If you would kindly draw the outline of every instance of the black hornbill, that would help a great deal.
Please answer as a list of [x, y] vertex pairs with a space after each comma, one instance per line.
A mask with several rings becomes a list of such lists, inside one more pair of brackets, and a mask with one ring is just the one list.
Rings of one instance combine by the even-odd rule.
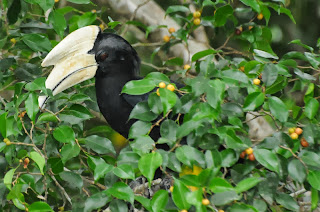
[[[128, 138], [129, 129], [136, 120], [128, 120], [131, 112], [135, 105], [139, 102], [147, 100], [149, 94], [133, 96], [121, 93], [123, 86], [129, 81], [139, 79], [140, 64], [140, 60], [134, 48], [124, 39], [120, 36], [109, 33], [101, 33], [99, 26], [88, 26], [79, 29], [71, 33], [56, 46], [52, 50], [46, 57], [42, 63], [42, 66], [47, 66], [54, 65], [53, 69], [46, 81], [46, 87], [51, 89], [54, 95], [74, 85], [91, 78], [96, 77], [95, 86], [98, 105], [101, 112], [112, 128], [125, 137]], [[150, 135], [155, 141], [160, 137], [159, 129], [153, 129]], [[48, 97], [40, 96], [39, 101], [40, 108], [44, 107]]]

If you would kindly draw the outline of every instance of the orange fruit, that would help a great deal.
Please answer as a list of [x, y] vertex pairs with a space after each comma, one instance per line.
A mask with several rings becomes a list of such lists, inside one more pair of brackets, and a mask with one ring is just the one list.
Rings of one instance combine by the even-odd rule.
[[301, 135], [303, 131], [302, 129], [298, 127], [299, 128], [296, 128], [294, 132], [299, 135]]
[[248, 154], [249, 155], [253, 153], [253, 149], [251, 148], [252, 147], [248, 148], [245, 150], [246, 154]]
[[248, 26], [248, 28], [250, 31], [253, 27], [254, 26]]
[[254, 154], [249, 154], [248, 157], [249, 160], [254, 161], [255, 159], [255, 158]]
[[263, 15], [261, 12], [260, 14], [258, 14], [257, 18], [258, 20], [262, 20], [264, 16]]
[[309, 146], [309, 143], [304, 139], [306, 138], [301, 138], [300, 144], [302, 145], [300, 146], [307, 147]]
[[168, 29], [169, 33], [174, 33], [175, 32], [175, 28], [172, 27]]
[[159, 87], [156, 92], [157, 95], [160, 96]]
[[167, 35], [166, 34], [163, 38], [164, 43], [165, 42], [169, 42], [170, 41], [170, 37]]
[[240, 158], [244, 159], [246, 155], [246, 152], [244, 151], [240, 153]]

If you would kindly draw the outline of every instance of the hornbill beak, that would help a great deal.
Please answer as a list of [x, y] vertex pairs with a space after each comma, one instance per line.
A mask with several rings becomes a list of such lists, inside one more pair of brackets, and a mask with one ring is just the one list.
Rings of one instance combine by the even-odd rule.
[[[66, 37], [57, 45], [50, 51], [43, 61], [41, 65], [44, 67], [54, 65], [54, 68], [52, 70], [45, 83], [46, 88], [52, 90], [53, 96], [63, 91], [68, 88], [81, 82], [94, 77], [96, 73], [98, 64], [96, 62], [94, 54], [87, 53], [92, 49], [100, 31], [100, 28], [97, 26], [86, 26], [75, 31], [70, 34]], [[38, 100], [40, 108], [44, 108], [45, 104], [49, 97], [45, 96], [40, 96]]]

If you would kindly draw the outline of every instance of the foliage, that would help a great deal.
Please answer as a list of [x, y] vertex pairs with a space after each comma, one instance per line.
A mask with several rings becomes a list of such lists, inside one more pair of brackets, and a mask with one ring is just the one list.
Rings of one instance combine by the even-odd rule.
[[[82, 83], [52, 98], [46, 110], [42, 111], [38, 108], [38, 97], [40, 92], [51, 95], [51, 91], [45, 88], [45, 78], [51, 69], [40, 69], [40, 63], [48, 51], [70, 32], [87, 25], [96, 24], [109, 30], [121, 31], [127, 24], [138, 26], [147, 34], [165, 26], [148, 27], [136, 21], [124, 23], [109, 18], [107, 25], [101, 18], [106, 9], [90, 4], [89, 0], [67, 0], [72, 3], [87, 4], [100, 9], [83, 12], [74, 4], [60, 8], [51, 0], [2, 0], [1, 22], [0, 101], [1, 164], [0, 188], [2, 211], [26, 210], [30, 211], [89, 211], [108, 207], [113, 211], [126, 211], [128, 202], [138, 208], [144, 208], [150, 211], [175, 211], [184, 209], [192, 211], [215, 211], [219, 209], [231, 211], [299, 211], [301, 194], [311, 190], [311, 209], [317, 208], [320, 187], [319, 116], [319, 88], [318, 81], [320, 57], [313, 48], [295, 40], [290, 44], [303, 46], [304, 52], [291, 51], [280, 57], [270, 48], [272, 34], [268, 25], [272, 12], [286, 15], [294, 22], [294, 18], [285, 6], [285, 0], [262, 1], [254, 0], [240, 0], [241, 4], [223, 0], [197, 0], [193, 2], [202, 13], [200, 26], [195, 22], [188, 4], [168, 6], [165, 14], [175, 19], [182, 27], [171, 34], [169, 41], [161, 43], [150, 57], [174, 47], [179, 43], [187, 44], [189, 36], [199, 27], [204, 26], [210, 31], [224, 32], [226, 41], [222, 46], [201, 51], [193, 55], [188, 68], [184, 69], [182, 59], [178, 58], [163, 61], [165, 72], [161, 73], [154, 70], [142, 80], [129, 82], [122, 92], [135, 95], [146, 93], [157, 87], [160, 82], [170, 83], [168, 76], [177, 74], [186, 87], [172, 91], [163, 87], [149, 96], [148, 102], [139, 103], [134, 109], [130, 117], [138, 120], [131, 129], [129, 145], [120, 151], [112, 145], [111, 140], [126, 140], [113, 132], [109, 127], [94, 119], [97, 109], [93, 79]], [[171, 173], [173, 181], [173, 190], [159, 190], [149, 199], [135, 193], [128, 184], [143, 174], [151, 185], [156, 170], [160, 167], [165, 174]], [[274, 129], [274, 133], [260, 141], [250, 138], [247, 114], [266, 118]], [[155, 124], [160, 124], [161, 138], [154, 142], [148, 134]], [[287, 129], [295, 127], [304, 129], [298, 139], [292, 139]], [[154, 143], [170, 145], [170, 152], [155, 148]], [[241, 47], [229, 46], [229, 41], [241, 42]], [[241, 152], [253, 148], [253, 154], [249, 157]], [[211, 200], [209, 205], [201, 204], [204, 198]], [[299, 140], [305, 140], [309, 146], [302, 146]], [[262, 83], [252, 83], [258, 77]], [[182, 124], [177, 117], [183, 117]], [[187, 144], [180, 145], [185, 139]]]

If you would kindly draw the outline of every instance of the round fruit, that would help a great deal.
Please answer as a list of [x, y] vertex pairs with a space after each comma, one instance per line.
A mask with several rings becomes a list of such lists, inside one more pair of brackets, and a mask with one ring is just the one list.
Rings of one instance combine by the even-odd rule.
[[16, 39], [15, 38], [11, 38], [10, 41], [13, 45], [14, 44], [16, 43]]
[[253, 82], [255, 85], [259, 85], [261, 81], [258, 79], [254, 79]]
[[193, 17], [196, 18], [200, 18], [201, 16], [201, 12], [200, 11], [196, 11], [193, 13]]
[[299, 135], [301, 135], [303, 131], [301, 128], [296, 128], [294, 132]]
[[248, 154], [249, 155], [253, 153], [253, 149], [251, 148], [252, 147], [248, 148], [245, 150], [246, 154]]
[[309, 143], [304, 139], [306, 138], [302, 138], [300, 142], [301, 146], [306, 147], [310, 146], [309, 145]]
[[298, 139], [298, 134], [294, 132], [295, 133], [290, 134], [290, 137], [293, 139]]
[[58, 0], [54, 0], [55, 3], [58, 3], [60, 1]]
[[175, 89], [175, 87], [171, 84], [170, 83], [167, 87], [167, 89], [173, 92]]
[[175, 28], [172, 27], [168, 29], [169, 33], [174, 33], [175, 32]]
[[248, 157], [249, 160], [254, 161], [255, 159], [255, 158], [254, 154], [249, 154]]
[[253, 27], [254, 26], [249, 26], [248, 28], [250, 31]]
[[23, 162], [21, 158], [19, 161], [19, 163], [22, 163]]
[[236, 29], [235, 31], [236, 35], [240, 35], [242, 31], [240, 29]]
[[171, 185], [169, 189], [172, 194], [174, 187], [172, 186]]
[[295, 132], [295, 128], [293, 127], [294, 128], [289, 128], [288, 130], [289, 134], [291, 134]]
[[163, 38], [164, 43], [165, 42], [169, 42], [170, 41], [170, 37], [167, 35], [166, 34]]
[[242, 66], [238, 69], [243, 72], [245, 71], [245, 67], [243, 66]]
[[160, 82], [159, 85], [160, 88], [165, 88], [166, 86], [167, 85], [163, 82]]
[[90, 11], [93, 13], [95, 13], [98, 12], [94, 9]]
[[188, 70], [192, 67], [188, 64], [185, 64], [184, 66], [184, 70]]
[[240, 158], [244, 159], [246, 155], [246, 152], [244, 151], [240, 153]]
[[188, 212], [188, 211], [184, 209], [179, 212]]
[[210, 204], [210, 201], [207, 199], [203, 199], [202, 202], [202, 204], [206, 206]]
[[24, 169], [26, 169], [30, 161], [29, 158], [25, 158], [24, 161]]
[[223, 212], [225, 211], [221, 209], [219, 210], [217, 211], [219, 212]]
[[156, 92], [157, 95], [160, 96], [159, 87]]
[[261, 12], [260, 14], [258, 14], [257, 18], [258, 20], [262, 20], [264, 16], [263, 15]]
[[200, 25], [201, 21], [200, 18], [195, 18], [193, 22], [195, 26], [196, 25]]

